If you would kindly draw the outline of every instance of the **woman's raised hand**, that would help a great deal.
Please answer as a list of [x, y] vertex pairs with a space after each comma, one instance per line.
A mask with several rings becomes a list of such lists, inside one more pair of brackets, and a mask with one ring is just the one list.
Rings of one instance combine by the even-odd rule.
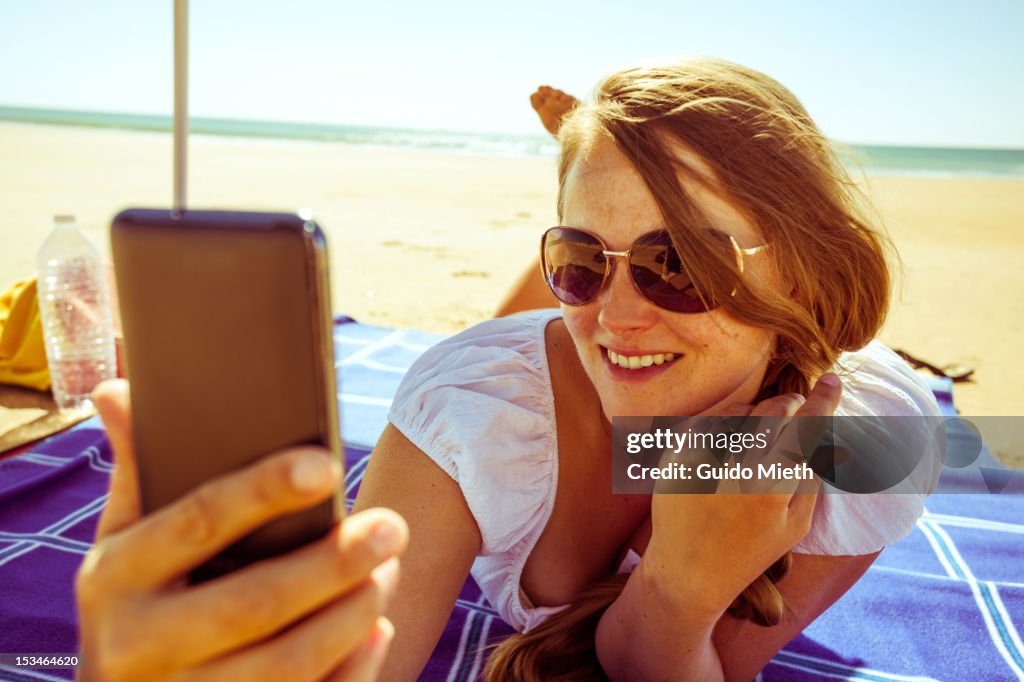
[[[692, 615], [714, 621], [728, 608], [738, 594], [802, 538], [810, 527], [816, 496], [808, 493], [736, 494], [655, 494], [652, 501], [652, 537], [644, 555], [645, 573], [656, 581], [659, 591], [686, 604]], [[832, 416], [838, 404], [842, 389], [837, 376], [824, 375], [806, 397], [790, 394], [769, 399], [752, 406], [736, 406], [730, 411], [737, 415], [780, 417], [793, 416]]]
[[108, 382], [97, 390], [96, 401], [116, 455], [110, 497], [99, 523], [95, 546], [87, 553], [76, 582], [83, 659], [80, 680], [216, 679], [275, 680], [374, 680], [394, 632], [382, 614], [398, 580], [398, 558], [409, 540], [406, 525], [399, 515], [384, 509], [371, 509], [347, 518], [322, 539], [284, 556], [265, 560], [209, 582], [190, 586], [185, 578], [189, 571], [269, 520], [314, 505], [333, 495], [341, 472], [322, 450], [306, 446], [272, 455], [238, 472], [215, 479], [158, 512], [142, 518], [136, 481], [127, 382]]

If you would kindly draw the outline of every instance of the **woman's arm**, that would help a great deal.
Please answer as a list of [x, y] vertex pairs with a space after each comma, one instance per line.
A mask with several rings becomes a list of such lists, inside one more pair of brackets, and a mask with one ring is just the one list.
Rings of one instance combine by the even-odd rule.
[[456, 482], [390, 423], [380, 439], [370, 460], [355, 505], [355, 511], [371, 507], [385, 507], [395, 510], [405, 518], [410, 530], [410, 541], [402, 561], [402, 575], [397, 592], [386, 614], [395, 627], [395, 637], [378, 679], [392, 681], [415, 680], [423, 669], [438, 640], [481, 544], [481, 537], [475, 521]]
[[843, 595], [868, 569], [877, 557], [879, 552], [861, 556], [833, 556], [793, 554], [793, 562], [789, 572], [777, 585], [786, 605], [786, 611], [781, 622], [775, 626], [766, 628], [747, 620], [739, 620], [727, 614], [716, 624], [712, 639], [722, 665], [723, 677], [727, 680], [750, 680], [763, 668], [773, 656]]
[[536, 261], [534, 261], [524, 271], [500, 303], [495, 313], [495, 317], [502, 317], [528, 310], [548, 308], [557, 308], [560, 304], [548, 288], [539, 271]]
[[595, 639], [599, 660], [611, 679], [639, 679], [710, 680], [723, 679], [725, 665], [711, 639], [715, 628], [737, 595], [779, 557], [796, 544], [810, 526], [815, 495], [755, 494], [664, 495], [655, 495], [651, 512], [653, 534], [642, 559], [620, 595], [601, 618]]
[[[782, 594], [792, 612], [781, 623], [760, 632], [739, 628], [752, 642], [734, 641], [725, 614], [735, 597], [808, 533], [817, 495], [802, 494], [768, 494], [654, 495], [651, 514], [652, 536], [643, 558], [619, 596], [602, 617], [595, 637], [599, 661], [612, 679], [741, 679], [756, 672], [775, 652], [834, 601], [865, 571], [872, 559], [850, 558], [849, 563], [830, 566], [836, 573], [828, 574], [817, 560], [797, 559]], [[748, 410], [751, 416], [826, 416], [834, 413], [842, 391], [833, 377], [818, 382], [806, 398], [789, 394], [766, 400]]]
[[779, 650], [845, 593], [873, 563], [878, 553], [862, 556], [825, 556], [794, 554], [790, 572], [776, 585], [785, 602], [786, 611], [781, 622], [771, 627], [762, 627], [748, 620], [739, 620], [727, 614], [709, 615], [699, 607], [691, 608], [663, 590], [656, 577], [653, 581], [642, 559], [619, 599], [606, 613], [599, 626], [597, 644], [600, 661], [611, 679], [751, 680]]

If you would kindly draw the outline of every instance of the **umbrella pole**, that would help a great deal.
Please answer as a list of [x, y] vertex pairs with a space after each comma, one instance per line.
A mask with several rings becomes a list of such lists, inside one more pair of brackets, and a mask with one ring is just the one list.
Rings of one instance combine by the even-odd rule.
[[174, 187], [173, 210], [176, 214], [183, 212], [186, 206], [187, 156], [188, 119], [188, 0], [175, 0], [174, 5], [174, 105], [173, 128], [174, 150]]

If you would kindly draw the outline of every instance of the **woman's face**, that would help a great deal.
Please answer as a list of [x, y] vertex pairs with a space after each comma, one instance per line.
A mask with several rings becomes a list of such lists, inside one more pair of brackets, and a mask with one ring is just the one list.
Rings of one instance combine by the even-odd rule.
[[[681, 314], [660, 308], [636, 291], [625, 263], [617, 262], [609, 282], [594, 300], [582, 306], [562, 306], [565, 321], [587, 374], [597, 390], [606, 416], [690, 415], [712, 413], [731, 404], [751, 402], [759, 390], [775, 339], [772, 333], [737, 321], [721, 308], [698, 314]], [[583, 228], [600, 237], [610, 250], [625, 251], [640, 235], [666, 227], [657, 205], [638, 172], [610, 141], [598, 140], [569, 172], [564, 185], [563, 225]], [[711, 227], [734, 237], [742, 248], [764, 244], [762, 234], [725, 201], [697, 183], [680, 178], [685, 189], [711, 221]], [[763, 253], [745, 257], [745, 277], [754, 278], [753, 286], [775, 286], [768, 259]], [[626, 369], [611, 361], [609, 352], [629, 358], [672, 353], [675, 360], [638, 369]], [[678, 156], [693, 170], [708, 173], [706, 165], [695, 155], [679, 149]]]

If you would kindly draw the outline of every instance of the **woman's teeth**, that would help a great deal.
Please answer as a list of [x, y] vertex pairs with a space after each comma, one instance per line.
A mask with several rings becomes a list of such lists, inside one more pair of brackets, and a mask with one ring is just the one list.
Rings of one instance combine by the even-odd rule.
[[611, 363], [626, 369], [637, 369], [649, 367], [653, 365], [661, 365], [674, 360], [677, 356], [672, 353], [630, 356], [621, 355], [609, 349], [607, 349], [607, 356]]

